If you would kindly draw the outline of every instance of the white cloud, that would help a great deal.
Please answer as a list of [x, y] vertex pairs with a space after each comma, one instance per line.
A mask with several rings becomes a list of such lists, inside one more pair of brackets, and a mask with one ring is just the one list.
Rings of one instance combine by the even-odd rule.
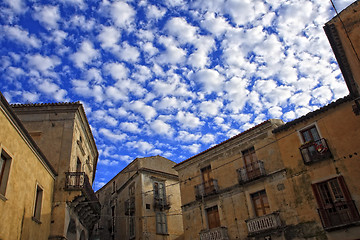
[[209, 144], [215, 142], [215, 136], [212, 134], [208, 133], [208, 134], [203, 135], [200, 140], [201, 142], [205, 144]]
[[84, 0], [62, 0], [60, 1], [66, 4], [77, 6], [81, 9], [83, 9], [87, 6], [86, 5], [83, 1]]
[[201, 70], [196, 73], [195, 73], [193, 77], [195, 81], [199, 82], [201, 84], [204, 91], [209, 94], [213, 92], [220, 92], [223, 90], [223, 86], [224, 78], [223, 76], [219, 74], [219, 72], [213, 69], [203, 69], [205, 70]]
[[141, 129], [139, 127], [137, 122], [123, 122], [120, 124], [120, 128], [124, 131], [130, 132], [133, 133], [140, 133], [141, 131]]
[[112, 78], [116, 80], [122, 80], [127, 78], [128, 77], [128, 73], [129, 71], [123, 63], [106, 63], [103, 68], [106, 75], [111, 75]]
[[194, 142], [194, 144], [186, 146], [182, 146], [182, 148], [188, 151], [192, 154], [194, 154], [199, 153], [200, 147], [201, 149], [201, 144], [195, 144]]
[[79, 50], [75, 53], [70, 56], [70, 59], [74, 62], [77, 67], [82, 68], [83, 68], [85, 64], [89, 64], [95, 59], [99, 56], [98, 50], [94, 49], [92, 42], [88, 41], [90, 40], [86, 40], [82, 42]]
[[47, 5], [45, 6], [35, 6], [34, 8], [35, 12], [33, 14], [33, 18], [37, 20], [47, 28], [53, 29], [57, 29], [58, 27], [58, 22], [61, 18], [58, 6]]
[[137, 62], [139, 59], [140, 53], [137, 47], [132, 46], [127, 43], [128, 42], [123, 42], [122, 46], [121, 47], [117, 53], [114, 53], [122, 60], [127, 61], [133, 63]]
[[98, 110], [95, 111], [91, 113], [92, 118], [99, 122], [108, 124], [109, 125], [113, 127], [117, 126], [118, 125], [118, 121], [113, 117], [108, 115], [107, 111], [98, 109], [100, 110]]
[[202, 114], [206, 116], [214, 116], [218, 115], [220, 111], [223, 106], [223, 104], [221, 100], [217, 99], [218, 100], [210, 101], [204, 101], [200, 103], [199, 108], [199, 110], [202, 112], [199, 114]]
[[160, 8], [156, 7], [158, 6], [152, 5], [148, 5], [147, 9], [146, 14], [149, 19], [153, 19], [158, 20], [162, 18], [165, 14], [166, 13], [166, 9]]
[[55, 56], [50, 57], [46, 56], [43, 56], [39, 54], [35, 54], [37, 55], [27, 55], [26, 57], [28, 61], [27, 65], [28, 63], [29, 68], [34, 68], [46, 75], [50, 75], [49, 71], [52, 71], [55, 67], [61, 63], [59, 58]]
[[226, 20], [226, 19], [221, 16], [215, 16], [215, 13], [213, 12], [207, 12], [204, 17], [205, 19], [201, 21], [201, 26], [216, 36], [219, 36], [225, 33], [226, 30], [231, 28], [231, 27], [227, 21]]
[[28, 31], [21, 29], [21, 27], [17, 26], [3, 26], [1, 29], [2, 35], [10, 40], [12, 40], [14, 43], [23, 44], [27, 47], [31, 47], [38, 48], [41, 46], [41, 42], [36, 36], [32, 35], [30, 35]]
[[181, 43], [191, 43], [195, 41], [196, 40], [197, 32], [197, 28], [187, 23], [187, 21], [183, 18], [178, 17], [174, 17], [166, 23], [165, 28], [169, 34], [177, 38], [177, 40]]
[[73, 91], [74, 91], [81, 96], [88, 97], [86, 98], [93, 97], [94, 97], [97, 102], [102, 102], [104, 99], [104, 95], [102, 87], [99, 85], [89, 86], [89, 82], [84, 80], [80, 80], [75, 79], [71, 80], [72, 87]]
[[166, 50], [160, 54], [157, 58], [158, 63], [163, 64], [177, 64], [181, 63], [185, 61], [186, 51], [183, 49], [177, 46], [177, 44], [172, 38], [166, 37], [161, 36], [158, 41], [165, 46]]
[[33, 103], [37, 102], [40, 97], [38, 93], [25, 91], [22, 93], [22, 97], [25, 102], [28, 102]]
[[127, 135], [125, 134], [120, 133], [120, 134], [113, 133], [111, 130], [104, 128], [100, 128], [99, 133], [100, 133], [110, 140], [110, 141], [115, 142], [122, 141], [127, 138]]
[[101, 31], [97, 37], [98, 39], [101, 43], [102, 48], [107, 49], [114, 50], [118, 50], [119, 48], [120, 47], [116, 44], [119, 42], [121, 35], [119, 30], [112, 26], [102, 26], [102, 27]]
[[4, 2], [10, 6], [15, 13], [24, 13], [27, 9], [27, 8], [23, 0], [4, 0]]
[[141, 141], [137, 141], [127, 142], [125, 145], [130, 148], [139, 150], [140, 152], [145, 153], [150, 152], [154, 147], [153, 145], [147, 142], [140, 140]]
[[44, 80], [40, 80], [37, 84], [37, 88], [42, 92], [52, 97], [57, 101], [60, 102], [64, 102], [69, 100], [65, 97], [67, 95], [67, 91], [65, 89], [61, 89], [58, 85], [52, 82], [48, 79], [42, 79]]
[[199, 127], [204, 124], [201, 120], [192, 113], [189, 112], [179, 111], [176, 116], [176, 120], [178, 121], [182, 128], [190, 129], [194, 129]]
[[159, 119], [156, 120], [150, 123], [150, 127], [153, 131], [155, 134], [167, 136], [171, 137], [174, 133], [174, 129], [170, 125]]
[[186, 142], [194, 142], [198, 140], [201, 136], [200, 134], [193, 134], [186, 131], [182, 131], [182, 130], [178, 132], [178, 136], [176, 138], [177, 141]]
[[100, 70], [95, 68], [91, 68], [86, 71], [86, 78], [89, 82], [94, 81], [94, 83], [98, 84], [103, 82], [103, 79], [101, 75], [101, 71]]
[[130, 5], [125, 2], [121, 1], [116, 1], [111, 5], [110, 12], [112, 18], [115, 24], [116, 25], [123, 28], [128, 27], [133, 23], [136, 12], [135, 11]]
[[139, 113], [148, 121], [154, 118], [157, 114], [156, 110], [152, 107], [147, 105], [143, 102], [139, 100], [135, 101], [133, 101], [127, 104], [127, 108], [134, 111], [135, 112]]
[[105, 160], [99, 159], [98, 164], [108, 166], [114, 166], [119, 164], [119, 162], [114, 160], [104, 159]]
[[76, 15], [72, 16], [69, 22], [65, 23], [74, 28], [78, 27], [79, 28], [85, 31], [88, 31], [93, 30], [96, 25], [96, 24], [95, 20], [90, 18], [90, 19], [85, 18], [85, 16], [81, 15]]

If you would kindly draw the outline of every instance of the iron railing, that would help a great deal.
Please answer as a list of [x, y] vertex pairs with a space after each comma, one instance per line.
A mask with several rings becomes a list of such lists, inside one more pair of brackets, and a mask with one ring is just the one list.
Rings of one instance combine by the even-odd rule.
[[318, 140], [305, 143], [299, 148], [304, 162], [305, 164], [309, 164], [315, 162], [327, 159], [332, 157], [332, 155], [328, 145], [326, 139], [323, 138]]
[[259, 233], [267, 231], [281, 227], [281, 221], [278, 212], [273, 212], [273, 213], [247, 220], [245, 221], [247, 225], [248, 229], [249, 236], [259, 234]]
[[217, 193], [219, 189], [218, 188], [218, 183], [216, 179], [213, 179], [201, 184], [195, 186], [195, 195], [197, 199], [211, 195]]
[[238, 174], [238, 179], [240, 184], [244, 184], [245, 183], [262, 177], [266, 175], [266, 171], [265, 170], [263, 161], [259, 160], [260, 161], [257, 161], [247, 165], [244, 167], [237, 170]]
[[215, 228], [207, 230], [202, 230], [200, 233], [200, 240], [227, 240], [229, 239], [228, 235], [228, 231], [226, 227], [218, 227], [216, 228]]
[[65, 190], [72, 191], [82, 191], [82, 192], [89, 201], [94, 208], [98, 211], [100, 211], [100, 203], [93, 190], [88, 177], [85, 173], [86, 172], [66, 172]]
[[170, 207], [170, 196], [154, 196], [154, 209], [164, 210], [165, 209], [169, 209]]
[[324, 229], [328, 230], [344, 226], [351, 224], [355, 222], [359, 222], [360, 218], [359, 213], [354, 202], [355, 201], [339, 201], [335, 203], [330, 207], [324, 208], [319, 208], [318, 210]]

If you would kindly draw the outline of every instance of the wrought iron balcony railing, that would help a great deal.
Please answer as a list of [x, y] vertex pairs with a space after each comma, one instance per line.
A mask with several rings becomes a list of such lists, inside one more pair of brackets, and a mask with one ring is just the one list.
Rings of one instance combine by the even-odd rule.
[[154, 209], [165, 210], [165, 209], [169, 209], [170, 207], [170, 196], [154, 196]]
[[243, 184], [250, 181], [266, 176], [266, 172], [265, 170], [263, 161], [259, 161], [261, 160], [257, 161], [247, 165], [244, 167], [237, 170], [238, 174], [238, 179], [240, 184]]
[[248, 229], [249, 236], [255, 235], [263, 232], [275, 229], [281, 227], [281, 222], [278, 211], [270, 214], [258, 217], [251, 219], [249, 219], [245, 221], [247, 225]]
[[218, 183], [216, 179], [213, 179], [201, 184], [195, 186], [195, 195], [197, 199], [202, 199], [200, 198], [208, 196], [214, 194], [216, 194], [217, 193], [219, 189], [218, 188]]
[[328, 145], [326, 139], [323, 138], [316, 141], [313, 141], [305, 143], [299, 148], [304, 162], [305, 164], [309, 164], [315, 162], [327, 159], [332, 157], [332, 155]]
[[125, 201], [124, 206], [125, 211], [125, 215], [133, 215], [135, 212], [135, 197], [133, 197], [129, 198], [129, 199]]
[[354, 202], [355, 201], [341, 201], [334, 203], [331, 207], [323, 208], [319, 208], [318, 210], [323, 226], [325, 230], [330, 230], [336, 228], [337, 228], [351, 224], [356, 222], [360, 222], [360, 218], [359, 213]]
[[84, 172], [65, 172], [66, 179], [65, 184], [65, 191], [80, 191], [81, 193], [78, 197], [74, 198], [72, 202], [76, 206], [75, 208], [78, 213], [81, 222], [90, 228], [92, 228], [97, 221], [100, 217], [101, 206], [97, 197], [93, 190], [88, 177]]
[[229, 239], [228, 235], [228, 231], [226, 227], [217, 227], [219, 228], [215, 228], [207, 230], [202, 230], [200, 233], [200, 240], [227, 240]]

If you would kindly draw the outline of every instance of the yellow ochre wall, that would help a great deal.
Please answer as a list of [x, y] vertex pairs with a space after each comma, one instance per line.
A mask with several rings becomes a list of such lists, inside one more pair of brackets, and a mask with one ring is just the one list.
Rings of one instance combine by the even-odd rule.
[[[24, 139], [21, 135], [22, 133], [14, 126], [1, 107], [0, 116], [0, 148], [6, 151], [12, 159], [9, 174], [5, 196], [0, 196], [0, 239], [3, 240], [21, 239], [26, 240], [34, 239], [39, 240], [44, 240], [48, 238], [50, 231], [52, 197], [54, 188], [54, 177], [46, 168], [34, 151]], [[32, 220], [37, 184], [43, 189], [43, 193], [40, 224]]]

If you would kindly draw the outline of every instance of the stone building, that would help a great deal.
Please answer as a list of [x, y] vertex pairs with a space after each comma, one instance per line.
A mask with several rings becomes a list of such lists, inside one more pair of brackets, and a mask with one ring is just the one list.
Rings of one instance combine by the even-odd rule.
[[275, 230], [278, 236], [286, 226], [281, 219], [285, 218], [284, 214], [290, 207], [281, 203], [285, 200], [283, 195], [278, 194], [279, 189], [283, 189], [286, 181], [286, 170], [283, 166], [275, 137], [272, 131], [284, 123], [280, 120], [271, 120], [264, 122], [209, 149], [178, 164], [174, 168], [179, 172], [185, 239], [246, 239], [247, 237], [269, 235], [270, 230]]
[[151, 240], [176, 239], [182, 239], [183, 230], [179, 182], [177, 172], [172, 168], [176, 163], [160, 156], [154, 156], [152, 157], [138, 158], [134, 160], [103, 187], [96, 192], [102, 206], [101, 213], [101, 218], [94, 230], [94, 235], [96, 239], [106, 240], [147, 239]]
[[56, 171], [58, 175], [55, 181], [54, 192], [52, 200], [51, 230], [49, 236], [49, 240], [59, 240], [63, 239], [72, 240], [82, 240], [89, 239], [94, 225], [99, 218], [100, 205], [92, 188], [92, 185], [95, 174], [98, 157], [98, 151], [82, 105], [78, 102], [74, 103], [32, 104], [20, 104], [12, 105], [12, 108], [29, 133]]
[[17, 239], [24, 240], [32, 239], [43, 240], [47, 240], [50, 233], [51, 214], [54, 186], [56, 172], [40, 149], [33, 140], [13, 111], [2, 94], [0, 92], [0, 199], [0, 239], [7, 240], [13, 240]]

